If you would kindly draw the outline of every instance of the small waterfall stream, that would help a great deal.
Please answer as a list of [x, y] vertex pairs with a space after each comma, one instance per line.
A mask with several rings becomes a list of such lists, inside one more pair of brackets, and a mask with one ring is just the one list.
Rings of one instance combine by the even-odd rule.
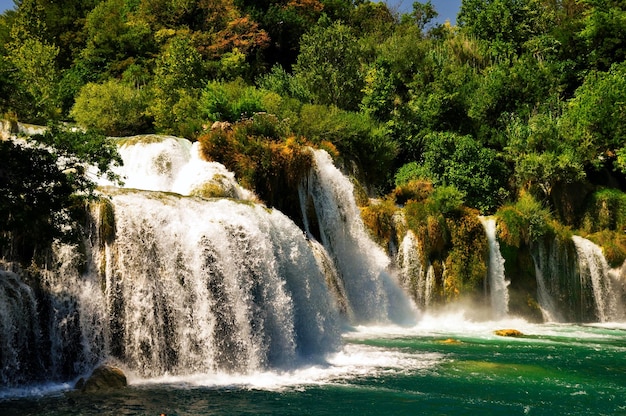
[[408, 292], [412, 294], [413, 298], [421, 310], [426, 310], [431, 304], [433, 300], [435, 286], [433, 266], [429, 264], [426, 268], [422, 264], [420, 243], [414, 233], [409, 229], [401, 242], [399, 248], [397, 255], [397, 261], [403, 280], [403, 285]]
[[624, 315], [624, 308], [620, 301], [621, 291], [619, 287], [613, 283], [616, 279], [618, 271], [612, 271], [607, 263], [600, 247], [588, 240], [579, 236], [573, 236], [572, 239], [575, 245], [578, 256], [579, 274], [580, 283], [581, 287], [591, 287], [598, 320], [602, 322], [618, 319], [623, 319]]
[[505, 276], [505, 261], [500, 252], [500, 247], [496, 237], [496, 220], [493, 218], [480, 217], [480, 221], [484, 226], [489, 246], [488, 283], [492, 309], [492, 314], [494, 319], [501, 319], [507, 316], [509, 300], [508, 287], [510, 283]]
[[[315, 165], [305, 183], [301, 186], [299, 194], [306, 231], [309, 236], [319, 235], [323, 246], [327, 250], [336, 266], [339, 277], [344, 287], [348, 302], [357, 322], [362, 323], [384, 322], [388, 321], [400, 324], [411, 324], [415, 322], [416, 314], [415, 307], [389, 271], [390, 260], [384, 252], [369, 236], [362, 221], [354, 196], [352, 182], [337, 169], [328, 153], [322, 150], [314, 150]], [[318, 230], [312, 230], [307, 207], [313, 205], [315, 213], [314, 223], [318, 226]]]

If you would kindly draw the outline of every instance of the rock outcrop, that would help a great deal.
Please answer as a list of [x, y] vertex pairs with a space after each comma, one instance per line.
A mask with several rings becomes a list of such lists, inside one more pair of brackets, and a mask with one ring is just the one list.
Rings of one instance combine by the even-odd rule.
[[104, 391], [121, 389], [127, 386], [127, 378], [121, 369], [107, 365], [102, 365], [94, 369], [90, 377], [86, 379], [81, 378], [77, 383], [75, 387], [76, 389], [86, 393], [91, 393], [100, 391]]

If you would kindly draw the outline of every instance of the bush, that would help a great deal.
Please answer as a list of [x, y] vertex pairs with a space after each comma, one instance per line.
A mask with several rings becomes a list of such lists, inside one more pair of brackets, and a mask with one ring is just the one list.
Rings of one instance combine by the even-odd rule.
[[395, 215], [398, 210], [392, 199], [386, 199], [377, 203], [371, 204], [361, 209], [361, 216], [366, 226], [371, 232], [375, 240], [382, 246], [390, 246], [390, 243], [397, 243], [396, 235]]
[[601, 230], [626, 231], [626, 194], [616, 189], [604, 189], [593, 194], [584, 213], [581, 228], [588, 233], [593, 233]]
[[483, 226], [480, 222], [476, 211], [465, 209], [457, 219], [447, 219], [446, 224], [451, 236], [451, 249], [447, 255], [445, 263], [447, 272], [444, 284], [444, 295], [447, 300], [453, 300], [463, 297], [479, 295], [483, 293], [484, 281], [487, 275], [488, 245]]
[[506, 195], [506, 181], [508, 174], [506, 166], [500, 161], [497, 153], [491, 149], [483, 147], [470, 136], [462, 136], [452, 133], [431, 133], [426, 139], [426, 149], [423, 154], [423, 162], [422, 167], [429, 178], [433, 180], [434, 185], [452, 185], [465, 194], [465, 200], [468, 206], [478, 209], [482, 212], [489, 212], [498, 207]]
[[238, 180], [244, 187], [254, 190], [261, 199], [270, 206], [274, 206], [289, 215], [299, 206], [297, 189], [302, 178], [307, 175], [313, 163], [312, 154], [308, 148], [310, 144], [291, 136], [284, 136], [280, 121], [276, 117], [265, 114], [257, 114], [251, 119], [243, 120], [225, 129], [215, 129], [200, 137], [201, 150], [207, 159], [219, 162], [235, 173]]
[[515, 204], [508, 205], [501, 208], [496, 213], [498, 220], [499, 238], [507, 244], [511, 246], [519, 248], [523, 243], [529, 245], [547, 235], [556, 233], [553, 220], [549, 211], [543, 207], [541, 203], [536, 200], [529, 194], [523, 194]]
[[434, 189], [431, 181], [424, 179], [415, 179], [417, 180], [412, 180], [403, 185], [397, 186], [393, 193], [397, 203], [404, 204], [411, 200], [418, 202], [422, 202], [432, 194]]
[[88, 129], [94, 129], [100, 131], [109, 136], [122, 136], [144, 132], [148, 129], [149, 123], [146, 115], [147, 101], [142, 90], [116, 80], [110, 80], [101, 84], [89, 83], [82, 87], [76, 98], [74, 106], [71, 111], [71, 115], [78, 124]]
[[227, 83], [212, 81], [207, 84], [202, 93], [201, 102], [202, 109], [207, 118], [212, 121], [224, 121], [235, 122], [245, 118], [249, 118], [257, 112], [264, 112], [266, 109], [263, 102], [264, 98], [267, 93], [252, 86], [248, 86], [242, 80], [239, 80]]

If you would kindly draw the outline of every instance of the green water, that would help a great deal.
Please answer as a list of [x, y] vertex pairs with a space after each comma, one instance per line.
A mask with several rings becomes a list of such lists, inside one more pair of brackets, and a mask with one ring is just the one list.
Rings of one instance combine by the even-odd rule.
[[[329, 359], [329, 364], [280, 373], [272, 372], [242, 376], [222, 375], [200, 375], [179, 378], [167, 377], [157, 380], [130, 379], [132, 386], [119, 393], [86, 396], [65, 391], [63, 386], [33, 387], [24, 391], [4, 392], [0, 405], [0, 415], [193, 415], [549, 415], [626, 415], [626, 324], [587, 326], [555, 324], [535, 325], [521, 321], [477, 323], [451, 319], [434, 319], [420, 324], [415, 328], [358, 328], [345, 335], [345, 349]], [[494, 336], [493, 330], [513, 325], [526, 335], [520, 339]]]

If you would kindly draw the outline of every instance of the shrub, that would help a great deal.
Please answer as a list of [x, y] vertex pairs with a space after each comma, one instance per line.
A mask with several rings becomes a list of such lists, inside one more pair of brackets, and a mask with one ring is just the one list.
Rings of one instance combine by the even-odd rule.
[[144, 132], [148, 128], [149, 124], [146, 114], [147, 106], [147, 101], [143, 90], [135, 88], [127, 84], [114, 80], [110, 80], [101, 84], [89, 83], [82, 87], [76, 98], [75, 104], [71, 111], [71, 115], [78, 124], [86, 128], [100, 131], [107, 135], [114, 136], [121, 136]]
[[417, 202], [421, 202], [427, 199], [432, 194], [434, 189], [431, 181], [424, 179], [416, 179], [408, 182], [403, 185], [397, 186], [393, 193], [397, 203], [401, 204], [405, 204], [407, 201], [412, 200]]
[[465, 209], [458, 218], [454, 219], [447, 218], [446, 224], [451, 236], [451, 248], [447, 255], [445, 262], [447, 274], [445, 278], [444, 293], [446, 299], [452, 300], [467, 296], [476, 296], [483, 292], [484, 280], [487, 275], [487, 261], [488, 245], [483, 226], [480, 222], [476, 210]]
[[223, 83], [216, 81], [209, 82], [202, 91], [201, 102], [201, 108], [208, 119], [212, 121], [224, 121], [235, 122], [242, 119], [252, 117], [256, 112], [265, 112], [264, 98], [267, 93], [252, 86], [246, 85], [241, 79], [227, 83]]
[[392, 199], [386, 199], [376, 203], [371, 204], [365, 207], [361, 208], [361, 216], [366, 226], [371, 232], [377, 242], [382, 246], [388, 246], [392, 242], [396, 242], [396, 231], [395, 220], [394, 218], [398, 210]]
[[626, 230], [626, 194], [616, 189], [604, 189], [594, 193], [591, 198], [584, 213], [581, 227], [585, 232], [592, 233], [605, 229], [609, 230], [620, 231]]
[[276, 117], [265, 114], [257, 114], [252, 118], [238, 122], [226, 129], [214, 129], [199, 138], [202, 152], [208, 160], [218, 161], [234, 172], [239, 182], [245, 187], [254, 190], [261, 199], [270, 206], [276, 206], [287, 214], [292, 213], [299, 204], [297, 200], [297, 188], [301, 180], [309, 171], [312, 164], [312, 155], [308, 148], [310, 144], [293, 136], [284, 136], [280, 121]]
[[542, 204], [535, 199], [529, 194], [525, 193], [520, 197], [516, 203], [504, 206], [496, 212], [499, 225], [499, 238], [507, 244], [514, 247], [520, 247], [522, 243], [529, 245], [545, 236], [556, 232], [553, 219], [549, 211], [542, 206]]

